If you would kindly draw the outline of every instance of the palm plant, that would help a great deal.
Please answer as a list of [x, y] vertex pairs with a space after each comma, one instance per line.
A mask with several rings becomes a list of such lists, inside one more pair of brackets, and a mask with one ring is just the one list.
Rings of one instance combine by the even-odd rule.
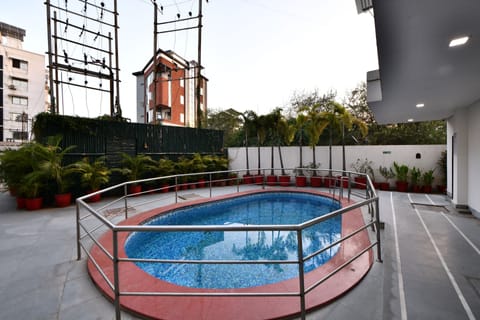
[[88, 189], [88, 191], [95, 191], [99, 190], [101, 186], [105, 185], [109, 182], [110, 178], [111, 171], [105, 164], [105, 157], [103, 156], [98, 158], [92, 163], [88, 157], [84, 158], [80, 161], [72, 165], [74, 166], [80, 175], [80, 179], [82, 186]]
[[39, 174], [44, 176], [46, 179], [51, 180], [55, 183], [57, 194], [61, 194], [66, 193], [72, 182], [72, 174], [77, 171], [74, 165], [64, 165], [64, 155], [76, 147], [74, 146], [69, 146], [63, 149], [60, 144], [62, 139], [62, 137], [58, 135], [56, 136], [51, 136], [47, 138], [47, 143], [43, 145], [37, 143], [34, 152], [38, 161], [38, 168]]
[[122, 167], [113, 169], [123, 175], [129, 181], [135, 181], [140, 179], [144, 177], [148, 172], [156, 171], [156, 164], [154, 160], [149, 156], [143, 154], [139, 154], [135, 156], [130, 155], [125, 153], [121, 153], [122, 161]]
[[299, 168], [301, 169], [296, 170], [298, 175], [302, 176], [303, 172], [301, 168], [303, 167], [303, 152], [302, 150], [303, 146], [303, 142], [305, 127], [307, 121], [307, 117], [302, 113], [299, 113], [297, 117], [295, 126], [296, 130], [299, 134]]
[[283, 160], [280, 143], [282, 143], [287, 146], [289, 146], [293, 141], [295, 137], [296, 129], [296, 128], [295, 124], [289, 124], [286, 119], [282, 117], [278, 122], [277, 125], [277, 129], [279, 140], [278, 146], [278, 150], [280, 162], [282, 173], [282, 175], [285, 175], [284, 165]]

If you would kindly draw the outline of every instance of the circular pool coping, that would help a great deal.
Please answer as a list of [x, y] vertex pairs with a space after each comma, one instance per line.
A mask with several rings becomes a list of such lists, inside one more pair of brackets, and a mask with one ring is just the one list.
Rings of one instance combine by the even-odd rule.
[[[141, 316], [156, 319], [268, 319], [283, 318], [300, 314], [300, 297], [259, 297], [183, 296], [121, 296], [120, 300], [122, 309]], [[298, 292], [298, 277], [268, 285], [239, 289], [199, 289], [180, 286], [158, 279], [148, 274], [131, 262], [119, 262], [120, 292], [177, 292], [181, 293], [198, 292], [224, 292], [247, 293], [276, 292]], [[307, 310], [318, 308], [341, 296], [358, 283], [368, 272], [373, 262], [373, 253], [371, 249], [365, 253], [306, 295]], [[321, 267], [305, 274], [305, 287], [308, 287], [344, 263], [356, 254], [371, 244], [367, 231], [364, 230], [342, 243], [336, 255]], [[248, 191], [212, 198], [205, 198], [166, 206], [139, 214], [120, 223], [119, 225], [137, 225], [158, 215], [173, 209], [250, 194], [270, 192], [297, 192], [332, 197], [327, 193], [289, 188]], [[342, 237], [365, 225], [361, 209], [359, 208], [342, 215]], [[113, 263], [98, 246], [94, 245], [89, 252], [113, 284]], [[115, 295], [90, 259], [87, 264], [88, 272], [94, 283], [106, 297], [112, 300]], [[127, 258], [124, 247], [130, 232], [120, 232], [118, 236], [120, 258]], [[112, 232], [108, 231], [100, 237], [99, 242], [112, 254]], [[353, 204], [344, 198], [341, 202], [342, 207]]]

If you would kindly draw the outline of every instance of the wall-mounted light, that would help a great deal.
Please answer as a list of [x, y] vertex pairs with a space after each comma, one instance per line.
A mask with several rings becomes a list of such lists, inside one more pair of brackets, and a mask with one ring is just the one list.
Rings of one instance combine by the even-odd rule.
[[460, 36], [462, 37], [458, 37], [451, 40], [449, 44], [449, 47], [453, 47], [465, 45], [468, 41], [469, 40], [469, 36]]
[[423, 103], [418, 103], [417, 105], [416, 103], [416, 108], [422, 108], [426, 105]]

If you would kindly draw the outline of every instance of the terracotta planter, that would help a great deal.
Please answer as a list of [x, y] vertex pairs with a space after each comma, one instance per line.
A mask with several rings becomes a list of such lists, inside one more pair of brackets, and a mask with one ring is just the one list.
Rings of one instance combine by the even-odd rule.
[[446, 186], [442, 185], [437, 185], [437, 191], [442, 194], [445, 194], [446, 192]]
[[349, 182], [349, 178], [346, 176], [338, 176], [337, 179], [341, 182], [341, 186], [345, 189], [349, 188], [348, 187]]
[[423, 186], [423, 188], [422, 188], [424, 193], [432, 193], [432, 186]]
[[266, 177], [267, 185], [272, 186], [278, 185], [277, 184], [277, 176], [275, 175], [269, 175]]
[[334, 187], [336, 184], [336, 179], [334, 177], [330, 177], [328, 176], [324, 178], [324, 183], [325, 187], [330, 188], [330, 187]]
[[[89, 202], [97, 202], [101, 200], [101, 194], [96, 194], [91, 196], [86, 199]], [[88, 193], [93, 192], [95, 191], [91, 191]]]
[[396, 181], [396, 190], [400, 192], [407, 192], [408, 190], [408, 182], [402, 181]]
[[131, 194], [139, 194], [142, 190], [142, 186], [140, 185], [129, 185], [128, 189], [128, 193]]
[[17, 208], [18, 209], [24, 209], [26, 204], [25, 205], [26, 200], [25, 198], [17, 196], [16, 198]]
[[244, 175], [243, 178], [243, 183], [246, 184], [252, 184], [253, 182], [253, 177], [250, 175]]
[[355, 182], [355, 187], [359, 189], [366, 189], [366, 185], [367, 181], [366, 177], [355, 177], [354, 179], [356, 183]]
[[379, 183], [379, 189], [382, 190], [386, 191], [390, 190], [390, 186], [388, 182], [383, 182]]
[[204, 188], [206, 185], [206, 180], [204, 179], [199, 179], [198, 184], [198, 188]]
[[282, 175], [280, 176], [279, 177], [279, 182], [280, 186], [289, 186], [290, 184], [290, 180], [292, 178], [288, 175]]
[[40, 198], [27, 198], [25, 201], [25, 208], [30, 211], [35, 210], [41, 209], [43, 204], [43, 198], [39, 197]]
[[55, 202], [55, 206], [58, 207], [66, 207], [70, 205], [72, 196], [71, 193], [66, 193], [62, 194], [55, 194], [54, 196]]
[[295, 179], [297, 188], [298, 187], [305, 187], [307, 183], [307, 180], [306, 176], [296, 176]]
[[255, 184], [263, 184], [264, 178], [264, 176], [262, 175], [256, 175], [255, 177], [254, 175], [254, 180]]
[[422, 187], [418, 185], [414, 185], [413, 187], [412, 185], [412, 191], [416, 193], [418, 193], [422, 192]]
[[170, 188], [169, 184], [163, 184], [161, 187], [161, 192], [164, 193], [168, 193]]
[[310, 183], [311, 187], [320, 187], [322, 186], [323, 178], [320, 176], [312, 176], [310, 179]]

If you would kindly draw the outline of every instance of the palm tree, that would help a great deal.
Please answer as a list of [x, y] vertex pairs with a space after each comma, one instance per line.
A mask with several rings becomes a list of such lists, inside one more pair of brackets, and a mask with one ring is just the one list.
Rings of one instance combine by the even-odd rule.
[[279, 140], [278, 146], [278, 150], [280, 162], [282, 173], [282, 175], [285, 175], [285, 173], [282, 154], [281, 151], [281, 143], [282, 143], [287, 146], [289, 146], [293, 141], [295, 137], [296, 129], [296, 125], [294, 124], [289, 124], [286, 119], [283, 116], [278, 122], [277, 126], [278, 138], [279, 136], [278, 142]]
[[268, 130], [268, 117], [265, 115], [257, 116], [255, 113], [255, 116], [252, 122], [252, 123], [255, 128], [257, 136], [257, 145], [258, 167], [258, 175], [261, 175], [261, 155], [260, 148], [264, 143], [266, 139]]
[[322, 111], [320, 117], [326, 121], [329, 129], [329, 174], [331, 177], [332, 163], [332, 151], [333, 135], [335, 131], [339, 132], [341, 134], [342, 148], [342, 170], [346, 171], [345, 142], [345, 129], [351, 130], [354, 125], [357, 125], [364, 137], [368, 133], [368, 128], [365, 122], [359, 119], [354, 116], [343, 106], [339, 103], [332, 100], [328, 102], [328, 111]]
[[[315, 146], [316, 146], [322, 133], [329, 124], [327, 120], [323, 117], [321, 113], [318, 112], [319, 105], [316, 104], [311, 106], [305, 106], [305, 110], [307, 111], [307, 115], [306, 130], [309, 137], [309, 144], [312, 149], [313, 153], [313, 166], [315, 169], [317, 165], [316, 158]], [[316, 176], [316, 171], [313, 169], [313, 175]]]
[[248, 144], [249, 131], [254, 128], [253, 124], [255, 120], [257, 117], [256, 113], [250, 110], [245, 112], [245, 113], [241, 115], [244, 121], [244, 123], [243, 127], [244, 127], [245, 139], [244, 144], [245, 142], [246, 165], [246, 176], [250, 176], [249, 165]]
[[266, 116], [267, 118], [266, 123], [265, 123], [270, 134], [271, 140], [271, 171], [270, 175], [274, 177], [274, 146], [276, 142], [278, 146], [279, 144], [279, 138], [278, 125], [282, 117], [281, 113], [282, 109], [278, 108], [275, 108], [271, 113]]
[[[302, 150], [303, 144], [303, 136], [305, 128], [305, 125], [307, 121], [307, 117], [303, 114], [298, 114], [298, 115], [296, 119], [296, 125], [295, 123], [296, 130], [299, 134], [299, 168], [303, 168], [303, 154]], [[298, 173], [298, 175], [303, 175], [303, 171], [300, 169]]]

